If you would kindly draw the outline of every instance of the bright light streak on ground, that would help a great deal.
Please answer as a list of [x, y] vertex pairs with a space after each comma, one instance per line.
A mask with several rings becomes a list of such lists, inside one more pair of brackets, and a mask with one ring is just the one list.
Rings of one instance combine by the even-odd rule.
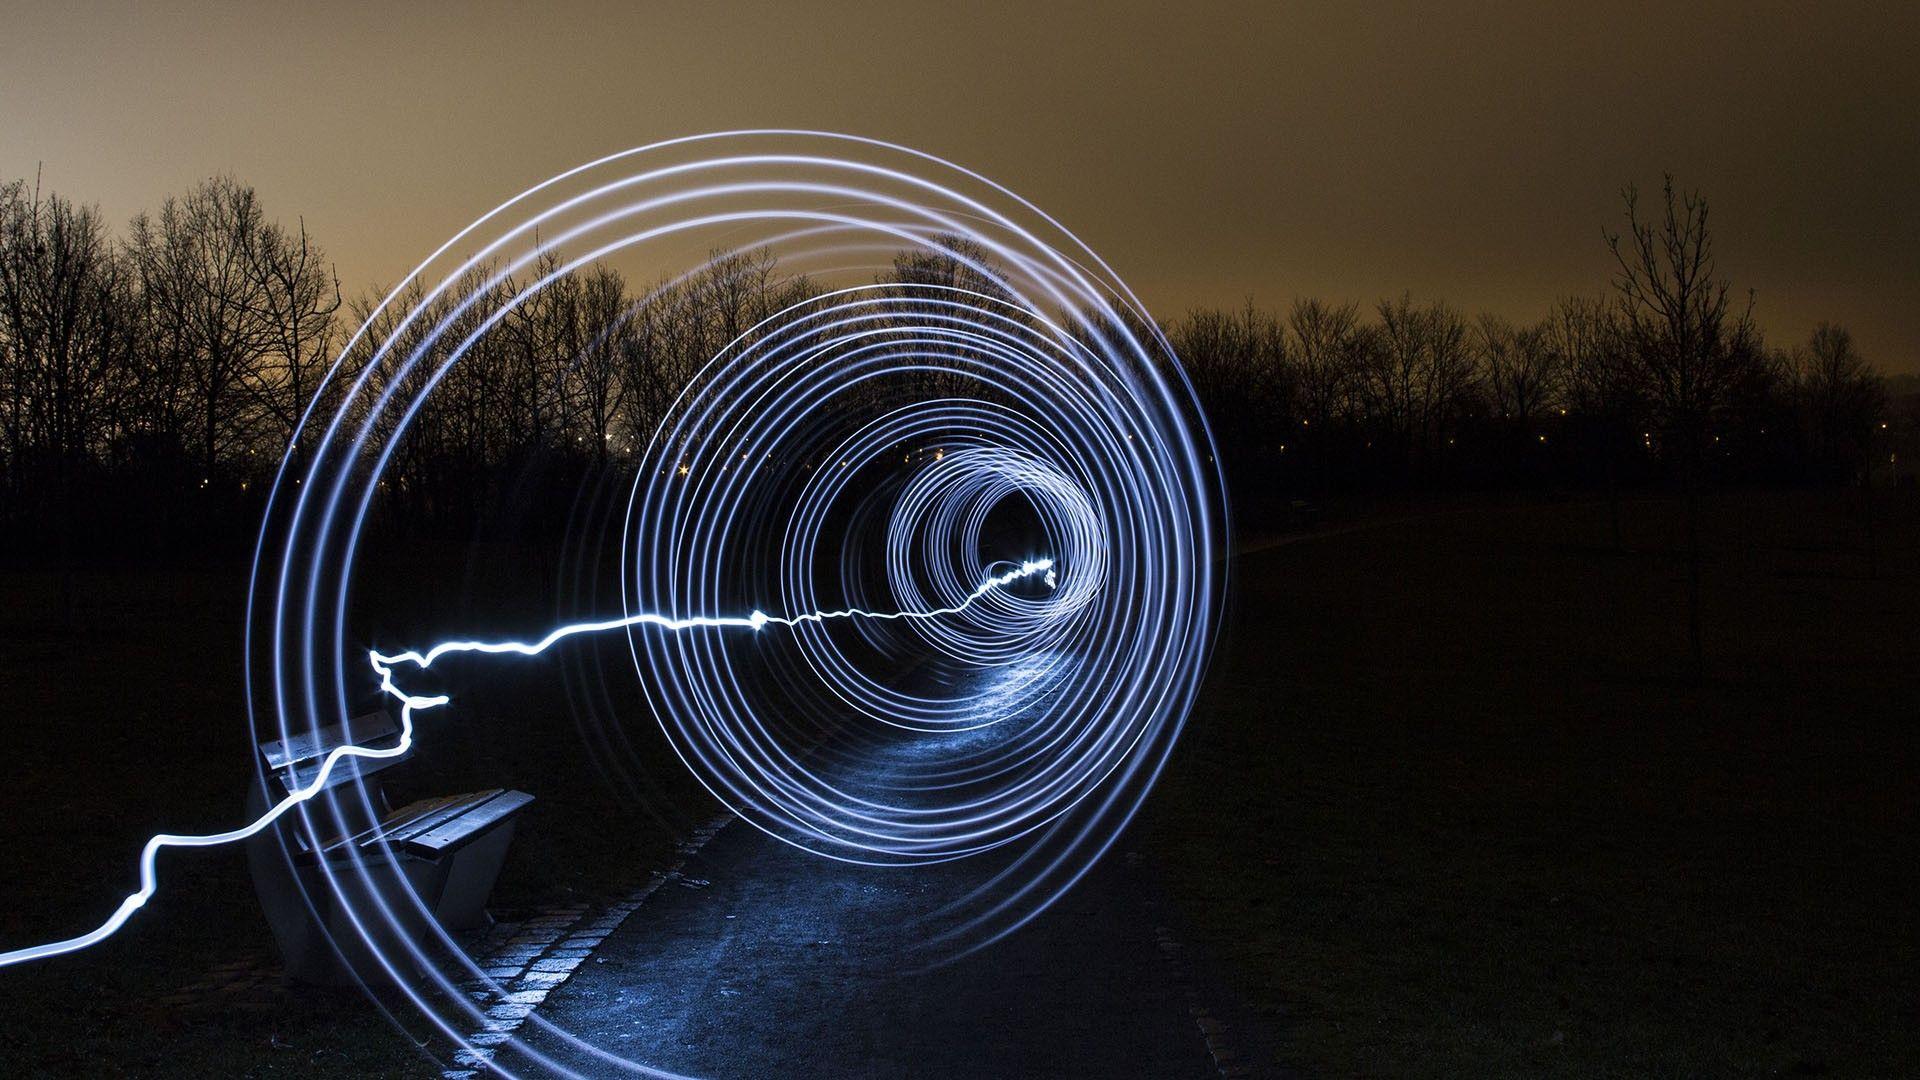
[[403, 756], [412, 748], [413, 711], [442, 706], [451, 700], [445, 695], [411, 695], [393, 682], [393, 666], [407, 663], [423, 670], [448, 653], [516, 654], [535, 657], [568, 637], [650, 625], [674, 632], [697, 628], [751, 629], [757, 632], [769, 625], [791, 626], [834, 619], [927, 620], [961, 613], [991, 591], [1043, 572], [1049, 589], [1057, 583], [1051, 558], [1023, 561], [1016, 568], [988, 579], [957, 605], [924, 611], [874, 612], [856, 609], [810, 612], [790, 617], [771, 616], [757, 609], [748, 616], [675, 617], [645, 612], [619, 619], [563, 625], [532, 644], [517, 642], [446, 641], [422, 652], [412, 651], [389, 655], [374, 651], [368, 655], [383, 693], [401, 702], [400, 740], [392, 747], [377, 749], [348, 744], [328, 753], [311, 783], [292, 792], [250, 823], [238, 829], [207, 835], [156, 834], [143, 846], [139, 862], [140, 888], [125, 898], [104, 924], [81, 936], [0, 953], [0, 968], [87, 949], [113, 935], [158, 892], [156, 861], [160, 850], [171, 847], [211, 847], [242, 841], [265, 830], [286, 812], [323, 791], [338, 763], [350, 757], [381, 759]]

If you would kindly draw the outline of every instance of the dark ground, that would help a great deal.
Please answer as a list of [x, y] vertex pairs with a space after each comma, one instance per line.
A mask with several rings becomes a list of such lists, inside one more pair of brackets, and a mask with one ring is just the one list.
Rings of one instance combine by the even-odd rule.
[[[1330, 1075], [1913, 1075], [1920, 1072], [1920, 960], [1915, 915], [1920, 614], [1920, 514], [1911, 495], [1880, 505], [1873, 534], [1879, 574], [1870, 580], [1857, 492], [1720, 496], [1706, 508], [1706, 679], [1688, 678], [1677, 504], [1658, 498], [1628, 503], [1616, 546], [1601, 502], [1378, 510], [1378, 526], [1324, 535], [1240, 559], [1229, 629], [1182, 749], [1119, 860], [1033, 931], [909, 991], [889, 980], [884, 941], [835, 949], [906, 902], [853, 876], [834, 877], [842, 902], [821, 905], [802, 857], [735, 825], [705, 853], [708, 889], [663, 889], [546, 1010], [600, 1016], [613, 1040], [641, 1020], [640, 1060], [836, 1063], [883, 1055], [921, 1072], [963, 1071], [970, 1052], [1000, 1053], [992, 1033], [1031, 1023], [1002, 1061], [1031, 1075], [1131, 1075], [1074, 1047], [1151, 1045], [1178, 1069], [1198, 1036], [1153, 977], [1155, 925], [1166, 925], [1204, 965], [1259, 1074], [1283, 1063]], [[91, 926], [129, 886], [134, 854], [146, 833], [231, 825], [248, 766], [237, 684], [239, 577], [211, 572], [90, 578], [74, 631], [49, 630], [47, 582], [16, 574], [0, 582], [0, 671], [10, 752], [0, 771], [0, 944], [25, 943]], [[428, 1067], [359, 999], [301, 992], [263, 1010], [187, 1017], [154, 1001], [266, 942], [237, 854], [171, 855], [161, 895], [119, 938], [89, 954], [0, 973], [10, 997], [0, 1047], [7, 1075], [389, 1075]], [[523, 786], [540, 797], [502, 886], [502, 903], [613, 896], [656, 865], [676, 824], [649, 816], [626, 778], [546, 704], [565, 692], [532, 673], [462, 721], [487, 737], [421, 783], [472, 773]], [[691, 1008], [708, 990], [755, 1017], [777, 1009], [787, 986], [806, 996], [779, 1029], [794, 1041], [742, 1046], [728, 1014]], [[667, 944], [687, 946], [680, 979], [657, 972]]]
[[1623, 546], [1614, 546], [1605, 503], [1496, 507], [1438, 514], [1279, 548], [1241, 560], [1231, 625], [1176, 766], [1156, 794], [1141, 847], [1163, 868], [1195, 941], [1220, 953], [1252, 1009], [1278, 1025], [1286, 1061], [1332, 1076], [1920, 1076], [1920, 936], [1914, 897], [1920, 881], [1920, 724], [1920, 510], [1912, 493], [1877, 510], [1878, 577], [1871, 578], [1857, 491], [1718, 497], [1705, 510], [1705, 680], [1688, 677], [1680, 507], [1667, 499], [1625, 505]]

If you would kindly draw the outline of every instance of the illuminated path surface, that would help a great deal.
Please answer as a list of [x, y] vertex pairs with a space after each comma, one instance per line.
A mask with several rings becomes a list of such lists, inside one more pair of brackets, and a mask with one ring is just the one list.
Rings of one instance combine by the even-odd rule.
[[[965, 892], [994, 856], [912, 868], [861, 868], [819, 859], [736, 823], [689, 860], [682, 876], [709, 881], [708, 886], [661, 888], [539, 1007], [540, 1016], [631, 1059], [714, 1080], [757, 1077], [1090, 1077], [1219, 1078], [1183, 988], [1157, 945], [1150, 868], [1129, 864], [1125, 838], [1111, 857], [1024, 931], [944, 968], [915, 973], [916, 918]], [[549, 1036], [521, 1028], [528, 1042], [592, 1076], [592, 1065], [570, 1057]]]
[[[621, 1054], [687, 1074], [723, 1080], [758, 1077], [1218, 1077], [1183, 996], [1155, 943], [1144, 891], [1124, 864], [1103, 867], [1024, 932], [948, 967], [921, 974], [897, 974], [912, 918], [949, 897], [964, 877], [946, 868], [919, 868], [907, 874], [871, 868], [837, 868], [737, 824], [721, 833], [683, 872], [712, 882], [703, 890], [670, 886], [657, 891], [539, 1010], [540, 1015]], [[541, 1034], [532, 1034], [532, 1045], [557, 1052]]]

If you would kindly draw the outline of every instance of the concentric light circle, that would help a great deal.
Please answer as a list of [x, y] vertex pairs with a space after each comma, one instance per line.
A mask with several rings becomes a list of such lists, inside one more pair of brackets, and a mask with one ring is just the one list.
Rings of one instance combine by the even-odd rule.
[[[739, 817], [783, 841], [837, 861], [903, 867], [984, 856], [978, 888], [929, 924], [926, 940], [949, 953], [982, 947], [1018, 927], [1076, 882], [1129, 822], [1164, 763], [1194, 699], [1217, 619], [1224, 506], [1207, 432], [1169, 345], [1131, 292], [1098, 256], [1044, 213], [986, 178], [916, 151], [867, 139], [811, 132], [751, 131], [692, 137], [626, 151], [563, 173], [502, 204], [451, 239], [375, 309], [343, 354], [371, 360], [339, 368], [303, 424], [304, 456], [283, 463], [257, 558], [248, 654], [261, 683], [255, 735], [282, 738], [336, 722], [366, 696], [365, 645], [351, 602], [361, 538], [388, 469], [438, 388], [480, 342], [561, 277], [602, 261], [663, 284], [635, 300], [627, 319], [756, 252], [806, 283], [734, 327], [701, 369], [686, 374], [656, 430], [635, 433], [634, 483], [618, 526], [621, 588], [603, 602], [623, 615], [770, 617], [755, 628], [626, 626], [635, 671], [661, 731], [685, 765]], [[327, 867], [331, 904], [436, 1029], [459, 1044], [485, 1021], [467, 988], [486, 979], [448, 939], [399, 945], [384, 929], [425, 912], [410, 892], [351, 889], [341, 868]], [[536, 1054], [515, 1039], [494, 1050], [501, 1072], [644, 1067], [551, 1028], [568, 1055]], [[340, 814], [375, 812], [369, 790], [353, 784], [298, 811], [317, 836]]]

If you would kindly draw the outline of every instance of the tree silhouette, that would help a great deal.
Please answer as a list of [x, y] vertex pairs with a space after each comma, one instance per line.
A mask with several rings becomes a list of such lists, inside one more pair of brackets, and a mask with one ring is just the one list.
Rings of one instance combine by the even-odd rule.
[[1697, 193], [1678, 194], [1670, 175], [1664, 179], [1659, 219], [1641, 219], [1637, 189], [1630, 185], [1622, 191], [1627, 230], [1605, 234], [1617, 266], [1614, 281], [1627, 347], [1625, 357], [1661, 428], [1676, 449], [1686, 500], [1686, 539], [1688, 574], [1688, 637], [1694, 678], [1704, 677], [1701, 604], [1701, 555], [1698, 508], [1703, 455], [1711, 424], [1741, 382], [1754, 376], [1763, 356], [1751, 318], [1752, 300], [1738, 313], [1731, 307], [1729, 282], [1718, 276], [1706, 199]]
[[[630, 292], [626, 276], [604, 264], [559, 273], [566, 256], [548, 248], [511, 277], [481, 265], [404, 328], [399, 320], [424, 297], [417, 283], [376, 315], [380, 290], [345, 302], [324, 253], [302, 224], [271, 221], [252, 188], [216, 177], [136, 218], [118, 245], [96, 211], [16, 182], [0, 184], [0, 528], [22, 556], [69, 557], [79, 541], [131, 553], [248, 534], [263, 482], [285, 456], [298, 474], [312, 447], [289, 442], [309, 406], [331, 415], [354, 377], [410, 397], [435, 382], [404, 433], [392, 412], [346, 418], [395, 451], [375, 519], [385, 529], [469, 535], [481, 516], [500, 510], [533, 520], [526, 498], [570, 490], [585, 476], [673, 465], [710, 450], [699, 432], [643, 461], [650, 440], [704, 366], [771, 315], [822, 293], [766, 249], [715, 250], [700, 271]], [[1284, 311], [1196, 309], [1164, 330], [1201, 401], [1246, 522], [1304, 495], [1473, 484], [1605, 484], [1615, 546], [1623, 544], [1619, 489], [1665, 467], [1686, 494], [1689, 656], [1701, 674], [1698, 498], [1714, 469], [1759, 479], [1865, 480], [1885, 390], [1843, 328], [1823, 323], [1799, 349], [1768, 351], [1716, 268], [1705, 200], [1666, 180], [1661, 206], [1645, 218], [1635, 189], [1624, 191], [1625, 226], [1605, 235], [1615, 263], [1610, 297], [1565, 299], [1537, 323], [1463, 314], [1444, 302], [1415, 303], [1407, 293], [1371, 308], [1301, 296]], [[941, 369], [867, 383], [840, 405], [848, 423], [905, 400], [990, 392], [967, 373], [976, 345], [926, 329], [956, 314], [919, 285], [958, 289], [961, 303], [1004, 315], [1009, 294], [989, 251], [934, 234], [902, 250], [873, 282], [895, 302], [872, 326], [876, 340], [905, 335]], [[328, 380], [344, 320], [371, 325]], [[1042, 312], [1043, 317], [1091, 334], [1111, 313]], [[442, 318], [451, 325], [417, 360], [413, 355]], [[448, 297], [478, 296], [462, 311]]]

